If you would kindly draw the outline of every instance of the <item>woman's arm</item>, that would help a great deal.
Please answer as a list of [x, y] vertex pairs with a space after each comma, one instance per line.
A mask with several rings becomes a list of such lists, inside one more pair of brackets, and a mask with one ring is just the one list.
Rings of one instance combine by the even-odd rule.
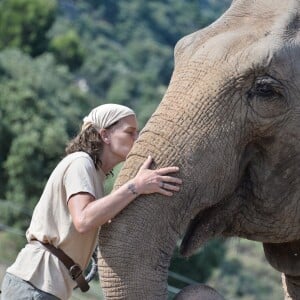
[[149, 157], [148, 158], [141, 167], [135, 178], [132, 179], [115, 191], [104, 197], [96, 201], [92, 195], [88, 193], [79, 193], [71, 196], [68, 202], [69, 210], [75, 227], [78, 232], [84, 233], [94, 228], [99, 227], [114, 217], [140, 194], [160, 193], [166, 196], [172, 196], [174, 191], [179, 191], [182, 180], [178, 178], [166, 175], [167, 174], [179, 171], [178, 167], [168, 167], [155, 170], [149, 170], [153, 158]]

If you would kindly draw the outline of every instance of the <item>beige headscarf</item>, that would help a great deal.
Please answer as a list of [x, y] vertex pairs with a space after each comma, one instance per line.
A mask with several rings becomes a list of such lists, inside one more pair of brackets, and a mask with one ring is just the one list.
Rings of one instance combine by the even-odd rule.
[[82, 128], [81, 129], [82, 131], [88, 128], [92, 125], [96, 127], [98, 129], [106, 128], [123, 118], [132, 115], [136, 116], [133, 110], [125, 106], [117, 104], [105, 104], [99, 106], [95, 108], [90, 112], [88, 116], [84, 117], [83, 122]]

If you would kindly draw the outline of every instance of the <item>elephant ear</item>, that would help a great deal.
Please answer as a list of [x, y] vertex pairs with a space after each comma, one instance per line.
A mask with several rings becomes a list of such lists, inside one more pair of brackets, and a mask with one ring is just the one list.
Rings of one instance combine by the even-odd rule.
[[292, 276], [300, 276], [300, 240], [284, 243], [263, 243], [264, 250], [265, 256], [268, 261], [272, 267], [281, 272], [287, 275]]

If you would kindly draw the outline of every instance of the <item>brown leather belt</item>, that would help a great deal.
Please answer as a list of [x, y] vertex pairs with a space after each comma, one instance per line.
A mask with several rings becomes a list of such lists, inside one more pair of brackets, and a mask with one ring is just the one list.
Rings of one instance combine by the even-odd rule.
[[44, 246], [46, 248], [62, 262], [68, 270], [73, 280], [77, 282], [78, 287], [80, 288], [82, 292], [85, 292], [89, 290], [89, 285], [87, 281], [85, 279], [84, 275], [80, 266], [76, 263], [66, 254], [60, 249], [48, 243], [44, 243], [40, 241], [36, 240], [32, 240], [34, 243], [34, 241], [38, 242]]

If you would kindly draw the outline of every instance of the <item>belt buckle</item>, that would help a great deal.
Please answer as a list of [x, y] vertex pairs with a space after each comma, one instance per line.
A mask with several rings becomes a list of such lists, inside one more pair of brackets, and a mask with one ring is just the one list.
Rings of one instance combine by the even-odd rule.
[[82, 273], [81, 267], [77, 264], [74, 264], [74, 265], [70, 267], [69, 272], [73, 280], [76, 280]]

